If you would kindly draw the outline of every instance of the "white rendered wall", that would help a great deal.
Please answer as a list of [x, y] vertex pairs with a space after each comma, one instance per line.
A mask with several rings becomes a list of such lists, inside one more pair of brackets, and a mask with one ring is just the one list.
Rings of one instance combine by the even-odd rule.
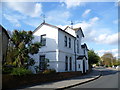
[[42, 46], [40, 49], [40, 50], [38, 54], [32, 56], [34, 59], [36, 63], [34, 66], [39, 65], [39, 60], [40, 62], [39, 57], [41, 55], [45, 55], [45, 58], [49, 59], [49, 67], [47, 68], [56, 69], [56, 71], [58, 71], [57, 62], [58, 64], [57, 60], [58, 62], [58, 30], [59, 29], [55, 28], [45, 25], [44, 25], [40, 28], [33, 34], [35, 38], [34, 38], [33, 42], [37, 42], [35, 41], [40, 42], [41, 40], [41, 35], [46, 34], [46, 46]]
[[68, 71], [70, 71], [70, 63], [69, 65], [70, 59], [71, 56], [72, 60], [72, 70], [71, 71], [75, 71], [75, 55], [69, 53], [63, 52], [59, 52], [59, 64], [58, 68], [60, 69], [57, 69], [61, 72], [66, 72], [65, 69], [65, 60], [67, 55], [68, 59]]
[[[81, 60], [77, 60], [77, 71], [82, 71], [83, 74], [83, 61]], [[80, 63], [80, 67], [79, 69], [79, 65]]]
[[[43, 25], [42, 27], [37, 30], [34, 34], [35, 38], [34, 38], [33, 42], [37, 42], [36, 41], [40, 42], [41, 37], [40, 36], [44, 34], [46, 34], [46, 46], [41, 47], [39, 53], [32, 56], [34, 59], [36, 63], [35, 65], [39, 65], [39, 56], [41, 55], [45, 55], [45, 58], [48, 58], [50, 62], [49, 63], [49, 68], [54, 69], [58, 72], [65, 72], [65, 57], [68, 56], [68, 72], [69, 70], [69, 58], [72, 57], [72, 70], [75, 71], [75, 59], [74, 44], [75, 38], [68, 34], [62, 31], [57, 29], [58, 28], [54, 28], [46, 25]], [[80, 53], [77, 54], [78, 57], [80, 55], [84, 53], [83, 52], [81, 49], [81, 43], [82, 35], [80, 31], [79, 31], [75, 33], [75, 31], [73, 30], [68, 30], [66, 31], [72, 34], [74, 34], [74, 36], [76, 36], [75, 34], [78, 34], [79, 36], [79, 47]], [[82, 60], [77, 60], [77, 69], [78, 71], [82, 71], [83, 73], [82, 69], [83, 71], [83, 64]], [[64, 36], [67, 36], [67, 47], [65, 47], [64, 42]], [[69, 38], [71, 38], [71, 48], [69, 48]], [[79, 63], [81, 66], [81, 67], [79, 70], [78, 65]], [[86, 64], [86, 68], [88, 67]], [[76, 47], [77, 49], [77, 46]]]
[[[70, 35], [67, 34], [62, 31], [59, 31], [58, 34], [58, 42], [59, 40], [58, 45], [59, 49], [58, 47], [59, 51], [64, 51], [65, 52], [74, 54], [74, 42], [75, 38]], [[67, 47], [65, 47], [65, 46], [64, 43], [65, 45], [64, 38], [65, 36], [67, 36]], [[71, 48], [69, 48], [69, 38], [71, 38]]]
[[41, 37], [40, 36], [44, 34], [46, 34], [46, 46], [42, 46], [44, 47], [40, 48], [40, 52], [52, 51], [56, 51], [58, 48], [58, 30], [59, 29], [55, 28], [45, 25], [44, 25], [40, 28], [33, 34], [35, 38], [34, 37], [34, 41], [36, 41], [40, 42]]

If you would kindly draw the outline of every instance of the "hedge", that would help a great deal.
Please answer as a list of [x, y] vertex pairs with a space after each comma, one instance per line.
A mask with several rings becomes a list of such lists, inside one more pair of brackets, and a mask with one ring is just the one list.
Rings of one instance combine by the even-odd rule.
[[[36, 74], [24, 75], [20, 76], [16, 75], [4, 75], [3, 73], [2, 78], [2, 89], [13, 89], [23, 87], [29, 85], [37, 84], [41, 84], [47, 82], [51, 82], [61, 80], [68, 79], [74, 77], [83, 75], [80, 71], [78, 72], [59, 72], [51, 74], [40, 74], [42, 73]], [[86, 72], [88, 73], [91, 71]]]

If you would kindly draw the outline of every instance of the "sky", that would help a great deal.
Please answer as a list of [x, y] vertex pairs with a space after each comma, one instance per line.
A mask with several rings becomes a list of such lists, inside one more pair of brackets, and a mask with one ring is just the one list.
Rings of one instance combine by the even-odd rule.
[[[87, 43], [89, 49], [92, 49], [101, 56], [105, 53], [107, 52], [111, 52], [114, 56], [118, 56], [118, 40], [120, 40], [118, 36], [119, 32], [118, 31], [118, 21], [120, 21], [120, 20], [118, 17], [118, 10], [119, 4], [116, 2], [81, 2], [81, 0], [76, 0], [76, 2], [71, 2], [71, 0], [66, 0], [63, 2], [17, 2], [2, 2], [0, 3], [2, 7], [0, 11], [1, 18], [0, 19], [0, 24], [6, 29], [10, 31], [12, 31], [16, 29], [19, 30], [23, 30], [30, 31], [28, 30], [34, 31], [37, 27], [39, 25], [42, 23], [44, 19], [45, 19], [46, 23], [48, 23], [59, 27], [63, 29], [67, 26], [71, 24], [71, 20], [73, 23], [73, 28], [81, 27], [85, 36], [82, 40], [82, 43]], [[10, 0], [6, 0], [8, 1]], [[44, 17], [45, 14], [45, 18]]]

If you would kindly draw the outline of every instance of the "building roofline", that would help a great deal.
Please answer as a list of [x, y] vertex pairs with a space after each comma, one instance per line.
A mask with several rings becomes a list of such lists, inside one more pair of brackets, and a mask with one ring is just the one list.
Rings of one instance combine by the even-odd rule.
[[77, 59], [78, 60], [80, 60], [84, 58], [85, 57], [87, 59], [86, 55], [79, 55]]
[[55, 26], [44, 22], [40, 24], [33, 32], [34, 34], [38, 29], [39, 28], [43, 26], [41, 25], [46, 25], [56, 28], [61, 31], [68, 34], [73, 37], [75, 38], [76, 37], [72, 35], [64, 30], [63, 30], [60, 28], [56, 26]]
[[10, 40], [10, 37], [6, 29], [1, 25], [0, 26], [1, 30], [5, 30], [4, 31]]
[[68, 26], [63, 30], [67, 30], [65, 29], [70, 28], [75, 31], [76, 31], [76, 32], [80, 30], [82, 34], [83, 37], [85, 37], [81, 28], [82, 27], [76, 28], [72, 28]]
[[88, 51], [89, 51], [89, 50], [86, 43], [85, 42], [82, 46], [81, 44], [81, 48], [85, 48], [86, 47]]
[[76, 31], [76, 32], [80, 30], [84, 38], [85, 36], [84, 35], [81, 27], [77, 28], [72, 29]]

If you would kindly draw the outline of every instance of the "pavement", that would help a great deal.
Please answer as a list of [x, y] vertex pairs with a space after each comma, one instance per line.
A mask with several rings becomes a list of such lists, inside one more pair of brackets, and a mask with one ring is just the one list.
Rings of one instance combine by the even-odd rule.
[[54, 89], [58, 90], [56, 89], [60, 90], [58, 89], [65, 89], [75, 86], [83, 84], [94, 80], [99, 78], [101, 75], [101, 73], [99, 69], [95, 69], [95, 67], [92, 71], [92, 72], [89, 73], [89, 74], [77, 77], [71, 78], [72, 79], [63, 80], [55, 82], [46, 83], [39, 85], [28, 87], [24, 89], [38, 88], [48, 88], [53, 90]]

